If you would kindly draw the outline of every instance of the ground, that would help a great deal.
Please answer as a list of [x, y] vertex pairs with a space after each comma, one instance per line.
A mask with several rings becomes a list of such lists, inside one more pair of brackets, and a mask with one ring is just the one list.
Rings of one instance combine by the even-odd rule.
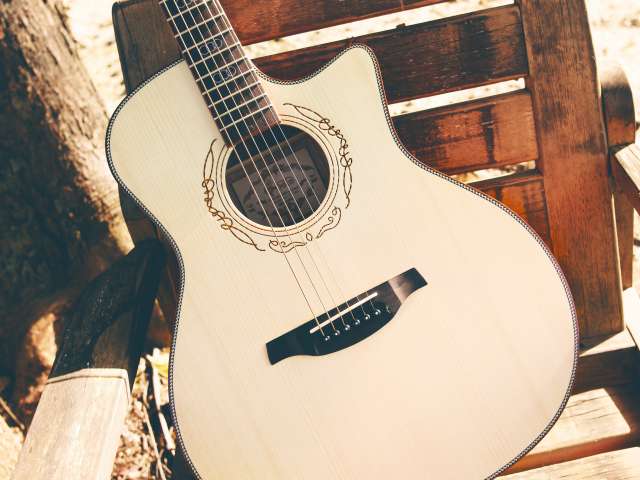
[[[166, 348], [141, 361], [134, 390], [134, 397], [114, 467], [113, 479], [170, 478], [170, 470], [157, 465], [171, 460], [172, 440], [161, 433], [162, 418], [169, 420], [166, 410], [166, 377], [168, 356]], [[80, 54], [100, 94], [108, 112], [112, 112], [125, 94], [111, 22], [111, 7], [113, 0], [66, 0], [71, 27], [80, 45]], [[635, 92], [640, 92], [640, 18], [640, 0], [587, 0], [596, 54], [598, 62], [618, 61], [623, 65]], [[365, 33], [369, 31], [390, 28], [402, 23], [407, 24], [464, 13], [482, 7], [491, 7], [511, 2], [496, 0], [459, 0], [360, 22], [348, 27], [340, 26], [294, 36], [275, 42], [267, 42], [251, 46], [249, 50], [253, 57]], [[438, 105], [495, 92], [496, 88], [503, 89], [517, 88], [521, 83], [514, 81], [498, 87], [483, 87], [452, 95], [438, 96], [427, 101], [392, 106], [392, 112], [399, 112], [421, 107]], [[21, 441], [22, 433], [9, 418], [5, 425], [0, 417], [0, 444]], [[155, 407], [153, 375], [160, 380], [159, 404], [163, 406], [160, 415]], [[636, 116], [640, 119], [640, 96], [636, 100]], [[9, 473], [0, 467], [0, 480], [8, 478]], [[0, 377], [0, 393], [7, 382]], [[10, 430], [6, 425], [12, 425], [13, 435], [1, 433]]]

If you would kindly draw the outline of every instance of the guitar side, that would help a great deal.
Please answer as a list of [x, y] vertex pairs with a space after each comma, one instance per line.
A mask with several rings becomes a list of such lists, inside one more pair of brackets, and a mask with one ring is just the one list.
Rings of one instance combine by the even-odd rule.
[[[281, 253], [272, 247], [273, 235], [234, 212], [217, 175], [226, 160], [223, 143], [186, 66], [180, 62], [159, 74], [123, 102], [111, 121], [106, 150], [115, 176], [171, 238], [181, 264], [182, 283], [171, 360], [171, 394], [178, 434], [197, 473], [203, 478], [482, 478], [494, 476], [535, 445], [556, 419], [567, 400], [575, 371], [577, 336], [575, 314], [566, 282], [544, 243], [511, 212], [487, 197], [415, 162], [399, 144], [388, 118], [375, 59], [367, 49], [353, 46], [317, 74], [292, 84], [265, 79], [264, 86], [283, 120], [313, 133], [332, 160], [332, 189], [316, 218], [280, 237], [305, 292], [329, 278], [329, 297], [344, 300], [413, 267], [425, 278], [427, 285], [410, 295], [387, 325], [357, 344], [324, 356], [294, 356], [272, 366], [267, 356], [266, 343], [310, 319], [309, 310]], [[305, 282], [302, 262], [308, 254], [318, 259], [318, 272]], [[328, 306], [312, 300], [313, 311], [326, 311]]]

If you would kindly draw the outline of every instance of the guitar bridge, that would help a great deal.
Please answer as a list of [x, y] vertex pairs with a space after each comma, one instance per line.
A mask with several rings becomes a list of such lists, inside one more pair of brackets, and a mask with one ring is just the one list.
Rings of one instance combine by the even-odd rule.
[[333, 353], [353, 345], [365, 339], [386, 325], [395, 315], [403, 303], [413, 292], [427, 285], [426, 281], [416, 269], [412, 268], [368, 290], [338, 306], [274, 339], [266, 344], [269, 361], [272, 365], [290, 356], [303, 355], [319, 356]]

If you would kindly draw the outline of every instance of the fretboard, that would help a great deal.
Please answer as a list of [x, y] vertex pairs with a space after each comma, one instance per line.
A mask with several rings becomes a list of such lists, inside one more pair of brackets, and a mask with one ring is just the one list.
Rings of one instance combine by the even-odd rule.
[[183, 56], [188, 64], [208, 108], [226, 142], [230, 145], [248, 141], [248, 138], [278, 123], [278, 116], [263, 88], [252, 62], [246, 55], [225, 13], [217, 0], [158, 0], [177, 40]]

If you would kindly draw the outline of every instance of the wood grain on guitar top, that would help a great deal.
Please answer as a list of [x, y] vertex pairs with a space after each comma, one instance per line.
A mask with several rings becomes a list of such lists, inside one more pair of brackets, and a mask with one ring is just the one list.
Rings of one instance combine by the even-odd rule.
[[[314, 77], [288, 84], [265, 80], [264, 87], [283, 122], [309, 129], [329, 157], [332, 196], [328, 194], [316, 222], [308, 221], [274, 231], [259, 227], [237, 210], [224, 187], [215, 195], [216, 207], [242, 232], [236, 235], [209, 211], [203, 188], [203, 166], [213, 142], [225, 145], [186, 66], [180, 62], [154, 78], [124, 103], [112, 120], [108, 148], [113, 172], [172, 237], [182, 263], [183, 286], [171, 362], [171, 391], [180, 437], [200, 477], [256, 479], [399, 478], [469, 479], [489, 477], [529, 449], [550, 426], [565, 403], [574, 372], [576, 334], [573, 307], [560, 272], [540, 240], [507, 210], [485, 197], [413, 162], [399, 146], [389, 125], [373, 58], [368, 50], [354, 46]], [[329, 279], [323, 302], [310, 296], [311, 308], [320, 313], [414, 267], [429, 283], [408, 297], [391, 321], [369, 337], [345, 349], [321, 356], [294, 356], [270, 365], [265, 343], [312, 319], [286, 262], [286, 257], [305, 291], [313, 289], [303, 270], [313, 255], [319, 267], [308, 272], [315, 286]], [[303, 107], [329, 120], [348, 142], [350, 183], [347, 195], [344, 163], [340, 163], [340, 138], [321, 132], [293, 106]], [[320, 229], [333, 207], [341, 208], [339, 224], [319, 236]], [[284, 253], [268, 247], [272, 240], [289, 242], [287, 235], [303, 244]], [[228, 155], [217, 152], [222, 169]]]

